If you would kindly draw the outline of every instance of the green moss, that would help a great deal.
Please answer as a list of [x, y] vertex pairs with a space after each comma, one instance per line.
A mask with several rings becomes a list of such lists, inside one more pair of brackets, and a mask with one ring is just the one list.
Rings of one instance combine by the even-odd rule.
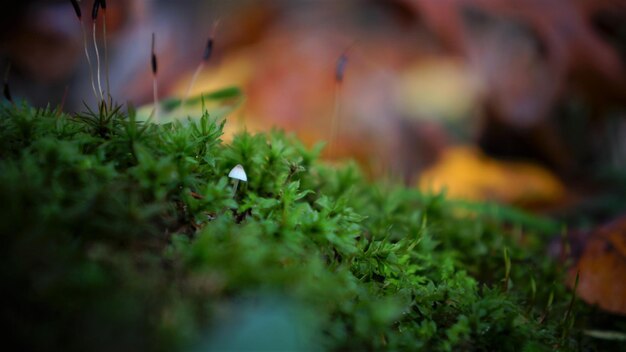
[[[579, 346], [579, 331], [570, 328], [577, 311], [564, 321], [571, 298], [555, 265], [544, 254], [546, 239], [556, 225], [512, 209], [447, 201], [443, 195], [426, 194], [394, 184], [369, 182], [352, 163], [336, 168], [317, 161], [321, 148], [307, 149], [293, 137], [280, 132], [237, 135], [229, 146], [219, 141], [223, 128], [206, 114], [197, 120], [164, 124], [140, 123], [117, 108], [72, 116], [51, 111], [4, 105], [0, 111], [0, 231], [4, 304], [3, 321], [8, 322], [8, 333], [22, 348], [45, 350], [142, 350], [278, 348], [290, 349], [373, 350], [576, 350]], [[243, 164], [250, 181], [240, 184], [235, 197], [227, 174], [235, 164]]]

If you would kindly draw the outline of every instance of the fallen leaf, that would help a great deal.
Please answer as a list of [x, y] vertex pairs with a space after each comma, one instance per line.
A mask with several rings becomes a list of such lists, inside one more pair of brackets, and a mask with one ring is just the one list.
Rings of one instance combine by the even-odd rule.
[[580, 274], [577, 295], [587, 303], [598, 305], [602, 310], [618, 314], [626, 315], [626, 215], [598, 229], [592, 233], [586, 243], [579, 261], [569, 270], [568, 285], [572, 288], [577, 270]]
[[509, 204], [526, 205], [535, 205], [555, 202], [562, 198], [565, 192], [562, 184], [551, 172], [537, 165], [521, 162], [501, 161], [488, 157], [475, 148], [467, 146], [451, 147], [444, 151], [439, 161], [422, 173], [418, 182], [419, 187], [424, 190], [437, 192], [445, 189], [448, 196], [452, 198], [474, 200], [491, 200]]

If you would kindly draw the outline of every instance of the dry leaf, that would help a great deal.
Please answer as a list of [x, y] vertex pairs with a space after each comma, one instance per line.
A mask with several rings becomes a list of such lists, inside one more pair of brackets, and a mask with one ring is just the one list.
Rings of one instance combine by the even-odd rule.
[[580, 271], [579, 286], [576, 294], [589, 304], [596, 304], [604, 310], [614, 313], [626, 315], [626, 216], [600, 228], [593, 232], [586, 243], [579, 261], [569, 272], [568, 284], [572, 287], [577, 270]]
[[550, 203], [558, 201], [564, 194], [564, 188], [560, 181], [549, 171], [539, 166], [530, 163], [501, 161], [493, 159], [483, 154], [476, 148], [466, 146], [450, 147], [443, 153], [441, 159], [433, 166], [428, 169], [420, 175], [419, 186], [422, 190], [440, 191], [445, 189], [450, 197], [474, 200], [491, 200], [511, 204], [533, 205]]

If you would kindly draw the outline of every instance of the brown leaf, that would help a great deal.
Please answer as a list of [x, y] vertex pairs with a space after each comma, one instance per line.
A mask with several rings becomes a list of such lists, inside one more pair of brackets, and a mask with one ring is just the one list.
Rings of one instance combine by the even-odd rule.
[[592, 233], [586, 244], [581, 257], [577, 264], [569, 270], [568, 285], [573, 286], [576, 271], [580, 270], [580, 279], [577, 293], [579, 297], [589, 304], [596, 304], [601, 308], [609, 312], [626, 315], [626, 215], [598, 229]]

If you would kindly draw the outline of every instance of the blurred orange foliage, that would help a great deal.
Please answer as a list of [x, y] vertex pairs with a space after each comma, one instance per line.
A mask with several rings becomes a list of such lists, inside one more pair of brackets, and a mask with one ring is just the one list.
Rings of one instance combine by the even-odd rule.
[[475, 148], [466, 146], [449, 147], [443, 153], [441, 159], [434, 165], [423, 172], [419, 179], [418, 184], [421, 189], [435, 192], [445, 190], [450, 197], [459, 199], [478, 200], [489, 200], [526, 206], [539, 205], [557, 202], [564, 196], [564, 188], [560, 181], [549, 171], [533, 164], [521, 162], [501, 161], [488, 157]]
[[626, 15], [626, 2], [619, 0], [587, 0], [577, 1], [545, 0], [459, 0], [436, 1], [425, 0], [400, 0], [420, 15], [426, 25], [450, 50], [467, 56], [486, 79], [489, 98], [503, 119], [514, 125], [530, 125], [546, 117], [555, 99], [572, 85], [597, 104], [626, 100], [626, 70], [617, 50], [600, 33], [594, 26], [594, 20], [600, 15], [609, 13]]

